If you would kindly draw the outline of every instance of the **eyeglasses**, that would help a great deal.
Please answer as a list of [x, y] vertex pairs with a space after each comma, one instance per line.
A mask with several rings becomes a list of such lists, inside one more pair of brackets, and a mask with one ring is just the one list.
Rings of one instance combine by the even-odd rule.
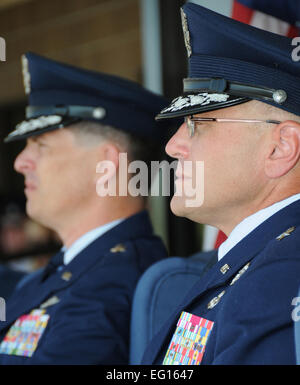
[[204, 118], [189, 116], [191, 117], [187, 116], [183, 119], [187, 125], [189, 133], [190, 138], [194, 136], [195, 130], [195, 124], [198, 123], [200, 124], [204, 122], [219, 122], [223, 123], [226, 122], [247, 123], [263, 123], [276, 124], [280, 124], [281, 122], [282, 121], [272, 120], [267, 120], [247, 119], [237, 119], [217, 118], [208, 118], [202, 117]]

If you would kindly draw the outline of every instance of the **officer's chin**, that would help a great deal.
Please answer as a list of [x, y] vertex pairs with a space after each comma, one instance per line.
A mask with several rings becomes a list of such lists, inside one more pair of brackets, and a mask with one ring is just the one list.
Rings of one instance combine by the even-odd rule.
[[185, 201], [186, 203], [186, 198], [182, 196], [178, 196], [174, 195], [172, 199], [170, 204], [170, 208], [173, 214], [177, 216], [184, 217], [188, 217], [188, 209], [186, 206]]
[[29, 217], [33, 220], [39, 223], [41, 223], [41, 216], [40, 211], [37, 206], [38, 206], [36, 200], [34, 199], [27, 198], [26, 205], [26, 212], [28, 216]]
[[35, 212], [32, 200], [31, 199], [27, 197], [26, 206], [26, 213], [31, 219], [36, 220], [35, 216]]

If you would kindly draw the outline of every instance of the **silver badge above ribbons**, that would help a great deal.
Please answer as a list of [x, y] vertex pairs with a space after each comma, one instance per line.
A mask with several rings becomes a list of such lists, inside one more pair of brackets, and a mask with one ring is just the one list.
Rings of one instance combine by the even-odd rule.
[[233, 285], [248, 269], [250, 265], [250, 262], [248, 262], [236, 275], [232, 280], [230, 284], [231, 285]]

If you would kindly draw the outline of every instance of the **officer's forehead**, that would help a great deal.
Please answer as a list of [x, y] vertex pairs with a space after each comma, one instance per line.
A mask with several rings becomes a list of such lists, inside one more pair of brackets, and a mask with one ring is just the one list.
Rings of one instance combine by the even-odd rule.
[[[49, 141], [56, 142], [54, 141], [61, 142], [62, 142], [63, 145], [66, 140], [66, 135], [71, 136], [69, 133], [72, 130], [68, 130], [64, 127], [61, 128], [56, 130], [51, 130], [33, 135], [27, 138], [26, 141], [29, 142]], [[62, 138], [63, 135], [63, 140]]]

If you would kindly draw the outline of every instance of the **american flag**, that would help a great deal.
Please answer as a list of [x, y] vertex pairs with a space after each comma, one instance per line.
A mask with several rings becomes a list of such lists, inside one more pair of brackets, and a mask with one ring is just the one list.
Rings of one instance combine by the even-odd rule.
[[[298, 15], [300, 21], [300, 2], [297, 0], [234, 0], [232, 6], [232, 18], [241, 22], [275, 33], [293, 38], [300, 35], [298, 27], [296, 26], [298, 19]], [[204, 235], [203, 250], [206, 251], [219, 247], [226, 239], [226, 234], [211, 226], [205, 226], [204, 231]]]
[[[290, 37], [298, 36], [299, 31], [295, 24], [297, 23], [297, 8], [300, 11], [299, 1], [295, 0], [292, 2], [288, 0], [236, 0], [233, 3], [232, 18], [251, 25], [271, 32]], [[290, 6], [290, 12], [288, 12], [289, 4], [298, 5], [293, 11]]]

